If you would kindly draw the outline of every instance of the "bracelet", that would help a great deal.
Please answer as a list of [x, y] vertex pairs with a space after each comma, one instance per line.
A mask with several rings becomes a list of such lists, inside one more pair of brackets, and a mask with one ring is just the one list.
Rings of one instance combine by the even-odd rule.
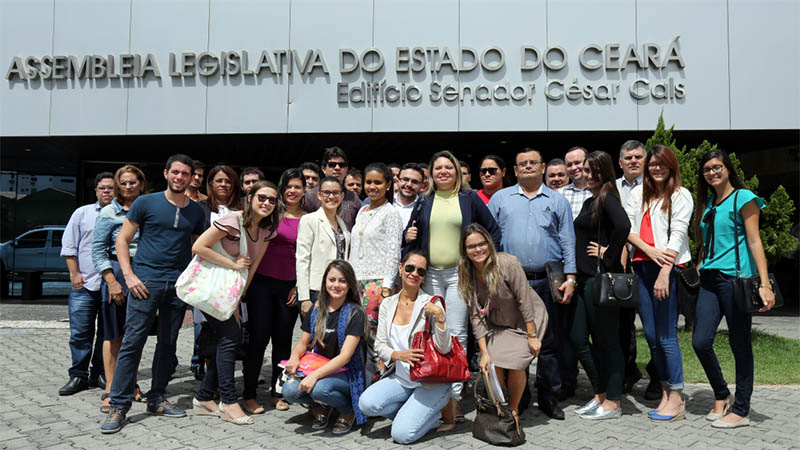
[[528, 338], [536, 338], [538, 337], [536, 332], [535, 331], [532, 333], [527, 333]]

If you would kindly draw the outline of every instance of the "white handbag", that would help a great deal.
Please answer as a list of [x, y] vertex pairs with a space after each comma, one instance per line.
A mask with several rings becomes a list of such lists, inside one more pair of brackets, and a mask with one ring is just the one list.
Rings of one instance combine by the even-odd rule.
[[[244, 289], [248, 275], [248, 269], [238, 270], [230, 269], [214, 264], [195, 255], [189, 264], [176, 281], [176, 292], [178, 297], [187, 304], [220, 321], [228, 320], [234, 313]], [[239, 244], [239, 255], [247, 254], [246, 234], [243, 228], [241, 214], [235, 213], [238, 217], [240, 234]], [[236, 259], [225, 252], [220, 240], [210, 248], [221, 255], [232, 260]]]

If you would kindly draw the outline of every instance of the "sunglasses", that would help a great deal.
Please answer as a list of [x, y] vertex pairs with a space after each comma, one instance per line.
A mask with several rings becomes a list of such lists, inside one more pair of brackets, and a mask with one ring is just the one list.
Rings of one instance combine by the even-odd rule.
[[417, 267], [411, 264], [408, 264], [404, 266], [404, 270], [407, 274], [411, 274], [415, 272], [415, 270], [420, 277], [425, 277], [427, 272], [427, 269], [419, 267]]
[[258, 201], [261, 203], [268, 202], [272, 205], [276, 205], [278, 200], [277, 197], [268, 196], [263, 194], [257, 194], [256, 196]]
[[348, 163], [344, 162], [327, 162], [326, 164], [327, 168], [331, 169], [336, 168], [346, 168], [348, 167]]
[[486, 175], [487, 173], [491, 175], [495, 175], [498, 173], [499, 169], [497, 168], [481, 168], [479, 171], [481, 175]]

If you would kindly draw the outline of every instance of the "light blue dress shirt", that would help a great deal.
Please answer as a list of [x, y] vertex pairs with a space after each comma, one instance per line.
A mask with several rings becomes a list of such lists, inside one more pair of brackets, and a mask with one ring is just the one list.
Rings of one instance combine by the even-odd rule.
[[502, 242], [505, 251], [516, 256], [526, 271], [539, 272], [544, 271], [546, 262], [563, 260], [565, 273], [576, 273], [575, 250], [575, 238], [571, 205], [564, 196], [549, 188], [543, 184], [532, 198], [528, 198], [518, 184], [498, 191], [492, 197], [488, 206], [502, 232]]
[[63, 234], [61, 256], [76, 256], [80, 273], [86, 281], [84, 287], [90, 291], [99, 291], [101, 283], [101, 276], [96, 270], [92, 260], [93, 233], [97, 217], [101, 208], [98, 201], [96, 203], [83, 206], [75, 210], [70, 219]]

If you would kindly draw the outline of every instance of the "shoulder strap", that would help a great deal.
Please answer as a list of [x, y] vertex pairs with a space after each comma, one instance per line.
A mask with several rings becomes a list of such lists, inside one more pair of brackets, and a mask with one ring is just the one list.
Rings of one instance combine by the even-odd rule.
[[239, 228], [239, 243], [240, 241], [239, 250], [239, 256], [243, 256], [248, 254], [247, 240], [249, 239], [247, 232], [243, 224], [243, 215], [237, 212], [232, 212], [237, 215], [237, 217]]
[[740, 262], [739, 246], [738, 233], [738, 218], [737, 205], [738, 191], [737, 189], [734, 195], [734, 200], [733, 211], [734, 213], [733, 218], [733, 222], [735, 240], [734, 245], [735, 249], [736, 267], [737, 278], [740, 278], [741, 273]]

